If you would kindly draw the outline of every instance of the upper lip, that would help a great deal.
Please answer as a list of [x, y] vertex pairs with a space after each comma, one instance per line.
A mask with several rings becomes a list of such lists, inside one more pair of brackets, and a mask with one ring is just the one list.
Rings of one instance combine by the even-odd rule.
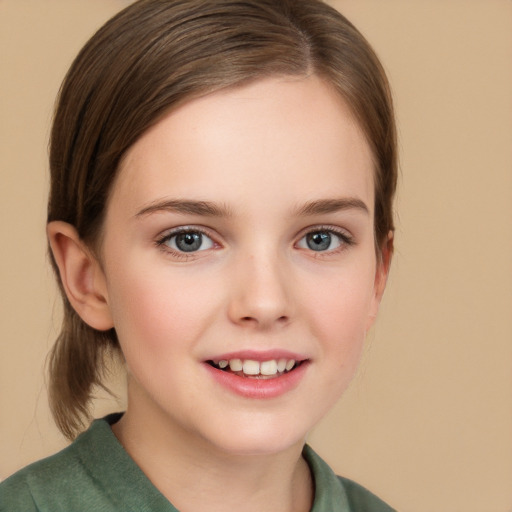
[[207, 361], [216, 361], [237, 359], [244, 360], [252, 360], [260, 362], [272, 360], [286, 359], [289, 360], [302, 361], [309, 358], [303, 354], [281, 349], [273, 349], [261, 351], [259, 350], [250, 349], [248, 350], [242, 350], [219, 354], [206, 358]]

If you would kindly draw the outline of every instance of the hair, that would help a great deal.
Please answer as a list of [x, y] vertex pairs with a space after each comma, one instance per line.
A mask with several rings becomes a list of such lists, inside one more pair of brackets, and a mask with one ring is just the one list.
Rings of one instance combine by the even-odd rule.
[[[349, 105], [371, 148], [375, 167], [375, 237], [377, 253], [394, 229], [392, 206], [397, 177], [396, 132], [390, 89], [384, 70], [371, 47], [354, 26], [336, 10], [319, 0], [139, 0], [123, 10], [101, 27], [80, 52], [70, 68], [59, 93], [50, 140], [51, 187], [48, 208], [48, 222], [62, 220], [74, 226], [82, 240], [93, 250], [98, 247], [106, 206], [121, 159], [141, 135], [172, 109], [196, 97], [271, 76], [319, 76], [334, 88]], [[50, 255], [65, 306], [62, 328], [49, 357], [49, 388], [50, 406], [57, 425], [66, 437], [73, 439], [90, 420], [89, 407], [95, 388], [104, 386], [106, 354], [121, 354], [115, 330], [99, 331], [88, 326], [73, 309], [66, 297], [54, 258]]]

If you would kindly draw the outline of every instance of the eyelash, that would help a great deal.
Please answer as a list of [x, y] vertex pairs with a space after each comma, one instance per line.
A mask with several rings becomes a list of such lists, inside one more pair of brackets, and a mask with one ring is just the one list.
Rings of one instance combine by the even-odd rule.
[[316, 233], [327, 233], [336, 236], [340, 241], [340, 246], [334, 249], [323, 251], [315, 251], [312, 249], [307, 250], [315, 257], [326, 257], [337, 254], [352, 246], [356, 244], [354, 237], [346, 231], [332, 226], [321, 225], [308, 228], [305, 230], [299, 239], [299, 242], [306, 238], [308, 235], [312, 235]]
[[166, 233], [155, 241], [156, 246], [161, 250], [167, 254], [170, 254], [172, 257], [186, 261], [193, 257], [199, 252], [206, 251], [192, 251], [188, 253], [183, 251], [176, 250], [168, 246], [167, 244], [171, 239], [180, 235], [198, 233], [210, 239], [214, 245], [218, 245], [210, 234], [210, 233], [203, 229], [202, 228], [193, 226], [194, 227], [180, 227]]
[[[208, 231], [199, 227], [191, 226], [177, 228], [166, 233], [155, 241], [156, 246], [161, 250], [175, 258], [186, 261], [195, 256], [201, 252], [205, 252], [209, 249], [204, 249], [201, 251], [192, 251], [188, 253], [184, 251], [176, 250], [166, 245], [171, 239], [180, 235], [198, 233], [206, 237], [211, 240], [213, 244], [218, 246], [214, 239]], [[353, 246], [356, 243], [353, 237], [345, 231], [329, 226], [321, 226], [308, 227], [301, 235], [296, 245], [308, 236], [318, 233], [326, 233], [336, 236], [340, 241], [340, 246], [334, 249], [323, 251], [315, 251], [312, 249], [305, 249], [315, 257], [321, 257], [336, 254], [344, 250], [349, 246]]]

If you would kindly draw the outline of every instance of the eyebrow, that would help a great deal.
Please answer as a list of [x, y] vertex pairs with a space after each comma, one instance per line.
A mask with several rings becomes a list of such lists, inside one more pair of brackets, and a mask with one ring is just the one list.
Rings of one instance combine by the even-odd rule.
[[[228, 207], [207, 201], [183, 200], [176, 199], [168, 200], [156, 201], [141, 209], [134, 217], [143, 217], [154, 213], [167, 211], [175, 213], [188, 214], [209, 217], [228, 217], [232, 216], [232, 212]], [[295, 215], [300, 216], [309, 216], [326, 214], [346, 210], [357, 209], [369, 215], [369, 210], [366, 204], [362, 200], [355, 198], [339, 198], [337, 199], [325, 199], [308, 202], [296, 209]]]
[[165, 211], [184, 214], [189, 214], [210, 217], [227, 217], [231, 216], [231, 211], [226, 207], [207, 201], [183, 200], [168, 200], [156, 201], [141, 209], [136, 215], [136, 217], [142, 217], [153, 213]]
[[333, 199], [326, 199], [308, 202], [297, 209], [297, 216], [307, 216], [327, 214], [345, 210], [351, 210], [353, 209], [362, 211], [364, 213], [369, 214], [369, 208], [363, 201], [357, 198], [337, 198]]

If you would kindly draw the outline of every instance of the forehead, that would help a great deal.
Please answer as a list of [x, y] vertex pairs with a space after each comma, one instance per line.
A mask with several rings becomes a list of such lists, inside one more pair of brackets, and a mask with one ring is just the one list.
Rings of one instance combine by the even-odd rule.
[[373, 212], [373, 167], [371, 151], [361, 130], [346, 103], [330, 86], [316, 76], [304, 78], [289, 77], [261, 80], [245, 86], [221, 91], [191, 101], [171, 112], [150, 129], [129, 149], [122, 162], [111, 200], [119, 199], [130, 208], [167, 195], [225, 202], [242, 207], [249, 196], [259, 195], [267, 205], [271, 200], [303, 202], [312, 199], [334, 196], [361, 196]]

